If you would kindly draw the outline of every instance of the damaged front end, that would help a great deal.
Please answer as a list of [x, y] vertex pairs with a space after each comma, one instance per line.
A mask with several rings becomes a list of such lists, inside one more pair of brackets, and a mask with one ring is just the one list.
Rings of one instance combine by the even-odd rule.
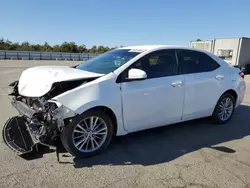
[[19, 112], [20, 116], [16, 116], [9, 119], [5, 124], [3, 128], [3, 139], [8, 147], [16, 152], [20, 155], [33, 151], [37, 144], [41, 144], [47, 146], [52, 146], [57, 147], [60, 140], [60, 134], [63, 130], [66, 125], [71, 121], [71, 119], [77, 115], [76, 113], [56, 101], [52, 100], [53, 97], [58, 95], [64, 92], [74, 88], [87, 82], [94, 79], [83, 79], [79, 80], [54, 83], [49, 92], [44, 95], [40, 97], [28, 97], [20, 95], [18, 91], [18, 81], [11, 83], [10, 86], [14, 91], [8, 95], [12, 96], [12, 104]]

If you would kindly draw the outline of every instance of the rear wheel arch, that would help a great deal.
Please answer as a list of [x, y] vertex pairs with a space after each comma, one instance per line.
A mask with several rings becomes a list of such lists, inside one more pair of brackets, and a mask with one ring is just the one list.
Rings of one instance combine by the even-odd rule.
[[213, 112], [213, 114], [216, 108], [216, 104], [217, 105], [221, 97], [226, 94], [230, 94], [234, 97], [235, 103], [237, 100], [238, 95], [235, 90], [231, 89], [226, 90], [224, 93], [221, 94], [216, 103], [214, 107]]
[[[215, 123], [220, 124], [224, 124], [228, 122], [231, 118], [234, 112], [236, 102], [237, 98], [237, 94], [234, 90], [230, 89], [230, 90], [225, 91], [220, 97], [217, 102], [217, 103], [213, 111], [212, 115], [212, 119], [213, 119]], [[231, 99], [231, 103], [230, 105], [230, 100], [229, 101], [228, 104], [222, 101], [228, 100], [228, 99]]]
[[225, 91], [221, 96], [227, 93], [231, 94], [234, 98], [235, 100], [236, 101], [237, 101], [238, 95], [236, 91], [232, 89], [228, 89], [230, 90]]

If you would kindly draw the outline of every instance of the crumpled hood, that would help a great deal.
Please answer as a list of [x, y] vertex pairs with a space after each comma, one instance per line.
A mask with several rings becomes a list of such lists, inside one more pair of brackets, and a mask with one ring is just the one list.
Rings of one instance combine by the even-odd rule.
[[65, 81], [75, 80], [87, 78], [93, 78], [102, 76], [104, 74], [100, 74], [81, 70], [73, 68], [71, 68], [67, 66], [39, 66], [35, 67], [29, 68], [22, 72], [21, 76], [19, 80], [18, 89], [19, 94], [24, 96], [31, 97], [39, 97], [44, 95], [51, 90], [52, 84], [56, 82]]

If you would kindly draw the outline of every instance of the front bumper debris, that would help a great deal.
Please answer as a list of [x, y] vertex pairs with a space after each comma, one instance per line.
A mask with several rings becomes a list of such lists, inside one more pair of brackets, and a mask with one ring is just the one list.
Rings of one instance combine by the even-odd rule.
[[9, 119], [8, 120], [4, 125], [2, 135], [3, 133], [3, 139], [5, 143], [8, 147], [16, 152], [17, 152], [18, 155], [20, 155], [31, 152], [32, 151], [35, 144], [32, 138], [28, 128], [23, 117], [20, 117], [16, 116]]
[[20, 116], [16, 116], [8, 119], [4, 125], [2, 131], [2, 136], [5, 143], [10, 149], [15, 151], [18, 155], [22, 155], [27, 153], [35, 153], [32, 151], [40, 152], [38, 150], [40, 145], [47, 147], [56, 149], [58, 161], [59, 161], [58, 148], [61, 144], [60, 139], [60, 134], [63, 130], [65, 126], [65, 122], [67, 122], [73, 117], [78, 114], [61, 104], [54, 100], [47, 100], [51, 97], [51, 93], [45, 96], [39, 97], [26, 97], [19, 94], [18, 89], [18, 81], [16, 81], [12, 83], [11, 82], [12, 92], [8, 95], [13, 96], [11, 103], [15, 109], [19, 112]]

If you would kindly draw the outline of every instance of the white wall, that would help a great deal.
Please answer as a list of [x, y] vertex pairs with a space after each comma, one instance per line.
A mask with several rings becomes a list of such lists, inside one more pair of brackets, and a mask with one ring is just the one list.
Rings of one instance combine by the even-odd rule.
[[232, 59], [231, 61], [225, 60], [230, 64], [234, 65], [238, 62], [235, 61], [237, 60], [238, 46], [240, 39], [241, 38], [233, 38], [229, 39], [216, 39], [214, 45], [214, 54], [217, 55], [218, 55], [218, 51], [219, 49], [226, 50], [233, 50], [233, 54]]

